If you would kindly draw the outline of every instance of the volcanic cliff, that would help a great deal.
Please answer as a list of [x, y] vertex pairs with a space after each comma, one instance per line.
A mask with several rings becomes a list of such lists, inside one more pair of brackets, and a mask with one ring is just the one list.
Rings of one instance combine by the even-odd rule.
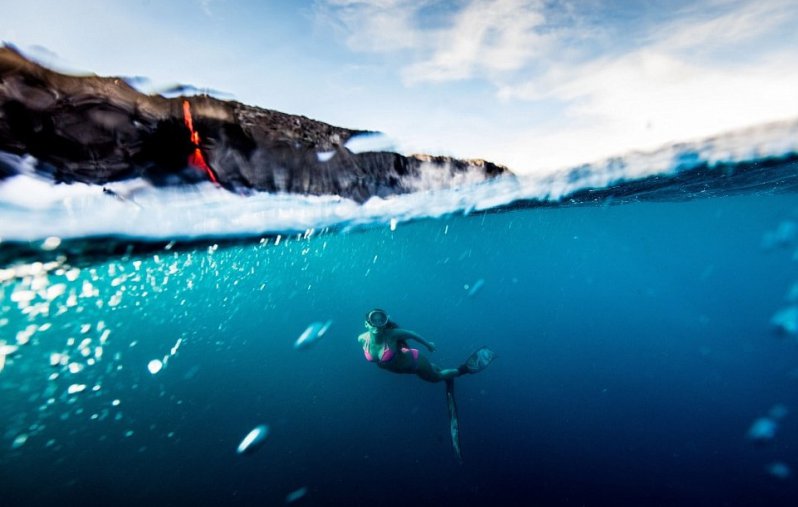
[[[10, 46], [0, 47], [0, 151], [36, 157], [35, 170], [63, 183], [78, 182], [101, 184], [140, 176], [158, 185], [175, 185], [210, 180], [233, 192], [267, 191], [319, 195], [338, 195], [362, 202], [370, 197], [404, 193], [420, 189], [420, 180], [431, 180], [446, 188], [465, 180], [472, 181], [510, 174], [507, 168], [481, 160], [466, 160], [420, 155], [404, 156], [391, 152], [353, 152], [346, 148], [347, 141], [370, 132], [337, 127], [311, 119], [206, 96], [168, 98], [140, 93], [121, 78], [64, 75], [29, 60]], [[14, 174], [14, 168], [0, 162], [0, 179]]]

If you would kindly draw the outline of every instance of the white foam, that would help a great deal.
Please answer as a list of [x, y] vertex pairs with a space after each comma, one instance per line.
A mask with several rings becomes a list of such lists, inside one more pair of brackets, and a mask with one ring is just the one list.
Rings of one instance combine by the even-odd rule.
[[321, 162], [326, 162], [332, 159], [336, 152], [332, 151], [324, 151], [322, 152], [318, 152], [317, 155], [317, 159]]
[[350, 151], [354, 153], [373, 152], [395, 151], [395, 142], [383, 133], [375, 132], [369, 132], [354, 136], [346, 142], [345, 147]]
[[416, 192], [384, 198], [375, 197], [362, 204], [342, 197], [257, 193], [247, 196], [234, 194], [207, 182], [192, 186], [157, 188], [142, 180], [130, 180], [101, 186], [81, 184], [55, 184], [32, 173], [33, 160], [0, 153], [4, 163], [13, 165], [19, 174], [0, 182], [0, 240], [43, 241], [44, 248], [52, 248], [62, 239], [112, 235], [155, 240], [286, 234], [333, 227], [346, 227], [370, 224], [389, 224], [393, 231], [399, 222], [426, 217], [437, 217], [451, 213], [485, 210], [523, 199], [557, 201], [579, 190], [600, 188], [651, 175], [672, 175], [703, 164], [733, 163], [798, 153], [798, 119], [735, 132], [696, 142], [673, 145], [651, 153], [634, 153], [550, 174], [519, 177], [500, 177], [484, 182], [477, 173], [453, 174], [444, 169], [423, 165], [419, 174], [402, 182]]

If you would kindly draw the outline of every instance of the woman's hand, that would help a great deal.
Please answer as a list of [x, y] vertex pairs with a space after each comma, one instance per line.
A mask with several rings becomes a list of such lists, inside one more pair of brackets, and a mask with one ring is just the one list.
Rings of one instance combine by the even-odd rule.
[[432, 342], [428, 342], [427, 346], [430, 352], [434, 352], [436, 349], [436, 347], [434, 343]]

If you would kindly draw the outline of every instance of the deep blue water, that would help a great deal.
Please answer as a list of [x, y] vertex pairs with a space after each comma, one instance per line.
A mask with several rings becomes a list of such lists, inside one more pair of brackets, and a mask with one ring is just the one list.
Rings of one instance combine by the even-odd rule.
[[[770, 505], [796, 505], [798, 494], [798, 341], [774, 332], [771, 316], [791, 304], [785, 297], [798, 277], [794, 237], [771, 249], [762, 241], [782, 224], [798, 220], [798, 202], [794, 193], [754, 192], [677, 201], [528, 208], [434, 219], [302, 238], [177, 250], [67, 264], [37, 276], [13, 277], [0, 284], [0, 339], [13, 344], [16, 334], [35, 324], [30, 341], [8, 356], [0, 378], [0, 505], [283, 505], [287, 494], [304, 486], [308, 492], [295, 505], [403, 506], [448, 505]], [[395, 321], [437, 343], [433, 362], [454, 367], [478, 346], [489, 345], [499, 356], [486, 372], [456, 380], [464, 462], [458, 464], [449, 441], [444, 386], [384, 371], [365, 361], [354, 337], [363, 331], [363, 315], [374, 306], [386, 308]], [[788, 408], [772, 441], [760, 446], [745, 436], [754, 421], [778, 403]], [[326, 336], [309, 350], [294, 350], [293, 342], [312, 321], [334, 321]], [[236, 445], [256, 424], [268, 424], [271, 432], [261, 448], [250, 456], [236, 455]], [[84, 369], [71, 374], [66, 366], [50, 366], [51, 353], [65, 353]], [[791, 466], [793, 475], [782, 480], [766, 470], [775, 461]], [[169, 356], [164, 370], [151, 375], [148, 362]], [[482, 279], [485, 285], [470, 298], [466, 289]], [[105, 330], [109, 330], [100, 357], [95, 351]], [[86, 384], [84, 392], [67, 393], [72, 384]]]

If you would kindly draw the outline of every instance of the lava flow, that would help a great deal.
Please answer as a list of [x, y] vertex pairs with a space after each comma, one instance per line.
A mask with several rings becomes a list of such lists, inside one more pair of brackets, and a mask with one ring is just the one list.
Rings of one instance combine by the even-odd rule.
[[191, 142], [194, 146], [194, 151], [189, 155], [188, 160], [189, 164], [206, 172], [212, 182], [218, 184], [218, 181], [213, 171], [207, 163], [200, 148], [200, 138], [198, 132], [194, 131], [189, 100], [184, 100], [183, 104], [184, 122], [187, 128], [189, 129]]

